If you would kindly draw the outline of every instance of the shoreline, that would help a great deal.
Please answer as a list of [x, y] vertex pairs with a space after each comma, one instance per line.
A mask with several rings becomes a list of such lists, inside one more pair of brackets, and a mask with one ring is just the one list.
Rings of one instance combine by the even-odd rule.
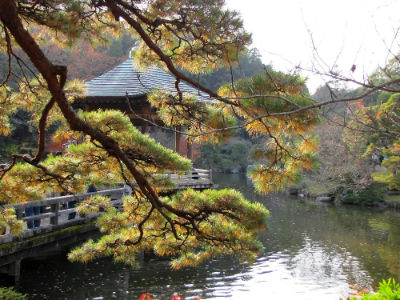
[[[385, 199], [382, 201], [376, 201], [371, 204], [367, 204], [347, 203], [341, 201], [340, 197], [332, 196], [333, 192], [330, 191], [318, 194], [312, 192], [306, 188], [299, 188], [295, 186], [291, 186], [286, 188], [285, 192], [292, 196], [293, 196], [299, 199], [307, 199], [322, 203], [328, 203], [336, 205], [354, 206], [363, 207], [369, 207], [385, 209], [389, 209], [400, 210], [400, 193], [385, 193], [383, 197]], [[392, 196], [398, 199], [395, 200], [389, 200], [387, 199]]]

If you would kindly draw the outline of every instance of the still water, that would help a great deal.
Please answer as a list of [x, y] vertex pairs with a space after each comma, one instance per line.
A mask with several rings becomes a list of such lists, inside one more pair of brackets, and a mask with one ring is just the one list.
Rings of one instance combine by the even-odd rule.
[[133, 270], [123, 265], [115, 265], [109, 258], [84, 265], [67, 261], [64, 254], [51, 257], [41, 261], [29, 261], [23, 265], [20, 291], [30, 294], [29, 299], [92, 299], [98, 297], [105, 299], [135, 299], [146, 290], [158, 298], [167, 299], [175, 291], [188, 299], [197, 296], [207, 299], [336, 299], [344, 298], [348, 294], [350, 287], [356, 284], [361, 288], [375, 287], [381, 279], [392, 277], [400, 280], [400, 213], [395, 211], [385, 211], [366, 209], [355, 207], [340, 207], [301, 200], [280, 194], [265, 196], [257, 195], [244, 175], [232, 175], [218, 174], [215, 179], [220, 187], [232, 187], [241, 191], [249, 200], [262, 202], [270, 211], [271, 215], [267, 232], [262, 233], [260, 237], [264, 245], [264, 252], [254, 264], [250, 266], [238, 263], [234, 258], [222, 258], [204, 263], [199, 268], [172, 271], [166, 260], [153, 260], [142, 263], [140, 267]]

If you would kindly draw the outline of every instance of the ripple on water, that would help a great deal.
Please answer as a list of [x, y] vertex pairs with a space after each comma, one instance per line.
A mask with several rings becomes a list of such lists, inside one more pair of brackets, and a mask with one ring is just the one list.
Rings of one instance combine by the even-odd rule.
[[81, 300], [99, 297], [106, 299], [135, 299], [146, 290], [159, 298], [167, 299], [174, 291], [186, 297], [200, 296], [204, 299], [282, 299], [334, 299], [345, 298], [350, 285], [356, 284], [361, 287], [369, 287], [382, 279], [390, 276], [392, 271], [389, 267], [400, 260], [400, 231], [400, 214], [388, 212], [381, 214], [362, 209], [319, 205], [308, 201], [298, 202], [281, 195], [273, 195], [274, 201], [254, 194], [243, 178], [227, 175], [219, 180], [230, 180], [226, 184], [241, 189], [248, 199], [262, 201], [269, 207], [271, 214], [267, 232], [260, 235], [265, 251], [251, 267], [229, 258], [220, 258], [204, 263], [197, 268], [172, 271], [167, 260], [155, 260], [144, 263], [134, 270], [121, 265], [115, 265], [109, 260], [101, 260], [85, 265], [69, 263], [64, 257], [49, 258], [39, 263], [23, 264], [21, 283], [23, 292], [30, 294], [29, 300], [44, 299], [62, 299]]

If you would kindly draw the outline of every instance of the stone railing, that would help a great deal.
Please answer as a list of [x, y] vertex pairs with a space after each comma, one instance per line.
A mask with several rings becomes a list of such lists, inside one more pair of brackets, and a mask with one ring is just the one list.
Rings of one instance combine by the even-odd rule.
[[[110, 197], [111, 203], [114, 207], [120, 207], [122, 203], [122, 197], [131, 193], [130, 187], [126, 186], [121, 188], [102, 190], [97, 192], [69, 195], [42, 199], [41, 200], [11, 205], [16, 209], [17, 218], [24, 221], [24, 229], [22, 235], [18, 237], [12, 236], [7, 229], [4, 235], [0, 235], [0, 244], [8, 243], [14, 240], [28, 238], [37, 235], [51, 232], [60, 229], [82, 223], [88, 222], [97, 217], [102, 213], [92, 214], [81, 216], [77, 215], [75, 205], [82, 200], [94, 195], [102, 195]], [[210, 188], [213, 186], [212, 179], [212, 170], [194, 169], [182, 176], [172, 173], [167, 174], [176, 185], [172, 190], [180, 190], [189, 188], [198, 189]]]
[[[89, 221], [94, 218], [98, 217], [101, 213], [87, 215], [82, 217], [76, 214], [76, 208], [74, 206], [80, 201], [94, 195], [102, 195], [110, 197], [111, 203], [114, 207], [120, 207], [122, 203], [122, 197], [131, 193], [131, 188], [127, 187], [104, 190], [96, 192], [70, 195], [48, 198], [36, 201], [31, 201], [13, 205], [16, 211], [17, 218], [24, 221], [24, 230], [20, 238], [26, 238], [38, 234], [47, 233], [62, 228]], [[0, 244], [6, 243], [12, 241], [14, 237], [11, 236], [7, 230], [5, 234], [0, 237]]]

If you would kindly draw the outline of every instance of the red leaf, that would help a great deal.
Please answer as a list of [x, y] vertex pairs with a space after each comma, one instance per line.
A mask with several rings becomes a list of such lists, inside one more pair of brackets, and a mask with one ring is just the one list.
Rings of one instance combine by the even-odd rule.
[[151, 294], [145, 293], [144, 293], [137, 299], [140, 300], [153, 300], [153, 298], [149, 295]]

